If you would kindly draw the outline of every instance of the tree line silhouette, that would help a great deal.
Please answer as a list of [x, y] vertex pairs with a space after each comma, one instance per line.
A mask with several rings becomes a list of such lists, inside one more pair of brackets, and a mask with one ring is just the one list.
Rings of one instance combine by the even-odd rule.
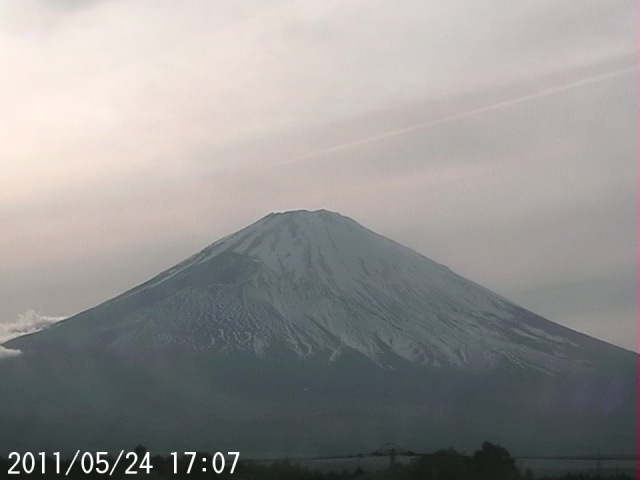
[[[322, 472], [310, 470], [291, 460], [287, 459], [269, 462], [241, 459], [232, 474], [228, 467], [218, 475], [210, 469], [205, 472], [198, 468], [192, 469], [191, 473], [186, 474], [188, 459], [182, 456], [178, 460], [178, 474], [173, 474], [176, 466], [174, 457], [157, 455], [149, 457], [150, 473], [142, 472], [132, 475], [126, 473], [126, 465], [122, 464], [111, 474], [85, 473], [79, 468], [73, 468], [65, 475], [72, 460], [67, 458], [59, 462], [60, 474], [55, 474], [54, 461], [50, 456], [46, 460], [44, 476], [39, 465], [31, 474], [8, 474], [15, 461], [0, 457], [0, 479], [33, 478], [50, 478], [65, 477], [71, 480], [76, 479], [111, 478], [115, 480], [135, 478], [138, 474], [149, 480], [167, 478], [258, 480], [266, 479], [273, 480], [417, 480], [528, 480], [535, 478], [530, 470], [523, 472], [517, 468], [515, 458], [502, 446], [484, 442], [480, 449], [469, 455], [457, 451], [451, 448], [417, 456], [410, 463], [401, 463], [395, 460], [394, 452], [389, 453], [390, 461], [387, 469], [378, 471], [366, 471], [359, 467], [354, 470], [344, 470], [340, 472]], [[601, 478], [613, 480], [632, 480], [631, 476], [620, 473], [612, 476], [577, 474], [569, 474], [553, 477], [539, 477], [539, 480], [587, 480]], [[146, 454], [146, 450], [141, 444], [133, 450], [141, 457]], [[206, 458], [211, 466], [212, 454], [198, 453], [197, 459]], [[116, 459], [110, 455], [107, 459], [111, 466]]]

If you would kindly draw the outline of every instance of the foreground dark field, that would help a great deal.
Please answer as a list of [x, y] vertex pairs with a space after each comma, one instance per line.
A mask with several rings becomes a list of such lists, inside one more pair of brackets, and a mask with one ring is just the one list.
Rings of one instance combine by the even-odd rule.
[[[593, 473], [574, 472], [555, 475], [534, 475], [530, 469], [523, 469], [505, 447], [486, 442], [471, 455], [463, 454], [451, 448], [428, 454], [415, 455], [409, 462], [398, 462], [394, 448], [377, 455], [385, 458], [386, 466], [373, 469], [361, 468], [324, 471], [302, 466], [303, 462], [289, 459], [279, 460], [241, 460], [232, 467], [230, 461], [224, 469], [218, 468], [219, 474], [210, 467], [217, 464], [212, 454], [198, 453], [163, 456], [159, 455], [153, 456], [140, 444], [131, 453], [138, 461], [134, 464], [129, 461], [117, 462], [114, 456], [103, 457], [104, 466], [118, 464], [112, 471], [99, 472], [102, 464], [91, 461], [75, 463], [71, 458], [58, 460], [48, 456], [42, 462], [40, 457], [34, 454], [35, 462], [25, 460], [25, 456], [11, 455], [9, 459], [0, 457], [0, 478], [102, 478], [107, 477], [115, 479], [134, 478], [139, 475], [149, 478], [173, 478], [257, 480], [261, 479], [282, 480], [346, 480], [350, 479], [371, 480], [377, 479], [412, 480], [514, 480], [538, 478], [544, 480], [583, 480], [601, 478], [616, 480], [632, 479], [630, 472], [599, 470]], [[208, 465], [210, 470], [206, 471], [200, 465]], [[28, 475], [25, 470], [33, 471]]]

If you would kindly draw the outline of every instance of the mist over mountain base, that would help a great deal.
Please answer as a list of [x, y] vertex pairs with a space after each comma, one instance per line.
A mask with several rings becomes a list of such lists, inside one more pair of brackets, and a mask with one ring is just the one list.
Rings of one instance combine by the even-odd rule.
[[299, 455], [366, 453], [390, 441], [421, 452], [453, 446], [464, 451], [489, 438], [521, 454], [587, 454], [597, 451], [628, 452], [635, 443], [635, 431], [627, 422], [636, 415], [631, 407], [634, 392], [621, 389], [617, 378], [576, 375], [553, 377], [525, 373], [506, 367], [479, 374], [448, 368], [436, 372], [418, 368], [382, 370], [355, 358], [331, 364], [276, 359], [266, 362], [244, 355], [220, 357], [168, 353], [134, 358], [98, 356], [74, 357], [53, 364], [43, 357], [5, 359], [0, 365], [3, 388], [0, 392], [0, 429], [0, 455], [14, 450], [73, 451], [78, 448], [93, 450], [116, 450], [141, 443], [157, 452], [236, 450], [253, 457]]

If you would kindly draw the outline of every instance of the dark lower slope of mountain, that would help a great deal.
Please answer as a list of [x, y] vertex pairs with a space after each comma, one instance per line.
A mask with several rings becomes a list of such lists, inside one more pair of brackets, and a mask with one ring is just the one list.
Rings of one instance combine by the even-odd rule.
[[21, 356], [0, 362], [0, 376], [4, 382], [0, 394], [0, 453], [18, 449], [71, 450], [82, 449], [115, 450], [142, 443], [155, 451], [238, 449], [247, 455], [343, 453], [367, 452], [390, 440], [421, 452], [444, 447], [471, 448], [486, 439], [492, 439], [521, 454], [550, 454], [631, 453], [636, 443], [635, 389], [629, 379], [634, 373], [620, 370], [610, 375], [565, 374], [557, 376], [523, 372], [508, 367], [481, 373], [447, 367], [436, 371], [412, 366], [384, 370], [354, 357], [331, 364], [282, 358], [263, 361], [242, 353], [225, 356], [168, 354], [139, 357], [74, 355], [66, 357]]
[[239, 449], [247, 454], [342, 453], [369, 451], [389, 440], [421, 452], [442, 447], [473, 448], [488, 438], [522, 454], [551, 453], [636, 452], [637, 355], [550, 322], [453, 273], [448, 269], [333, 212], [299, 212], [271, 215], [215, 243], [180, 264], [120, 296], [36, 334], [15, 339], [4, 346], [22, 350], [21, 356], [0, 360], [0, 454], [11, 450], [118, 449], [141, 443], [160, 451]]

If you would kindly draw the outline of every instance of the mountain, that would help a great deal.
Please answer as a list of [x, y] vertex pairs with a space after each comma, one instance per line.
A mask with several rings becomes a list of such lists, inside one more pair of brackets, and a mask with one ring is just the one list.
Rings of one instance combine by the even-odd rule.
[[[181, 449], [180, 438], [196, 443], [225, 438], [254, 451], [288, 453], [303, 445], [307, 452], [338, 448], [335, 439], [341, 434], [342, 449], [351, 452], [391, 441], [422, 451], [420, 442], [472, 442], [493, 435], [522, 448], [544, 450], [540, 444], [568, 450], [615, 448], [634, 452], [637, 355], [553, 323], [460, 276], [445, 267], [338, 214], [322, 210], [273, 213], [224, 238], [130, 291], [40, 332], [12, 340], [3, 347], [21, 350], [21, 356], [0, 361], [0, 375], [16, 388], [0, 391], [1, 420], [28, 449], [40, 445], [23, 432], [42, 430], [42, 424], [57, 434], [42, 443], [101, 442], [85, 430], [91, 424], [114, 446], [130, 432], [145, 434], [149, 443]], [[218, 426], [221, 436], [212, 436], [202, 425], [206, 418]], [[71, 424], [59, 428], [76, 415], [86, 419], [82, 427]]]
[[91, 342], [93, 347], [115, 352], [173, 349], [219, 352], [249, 352], [263, 357], [277, 344], [301, 359], [317, 358], [330, 361], [342, 355], [359, 355], [382, 367], [390, 367], [396, 357], [419, 365], [437, 367], [444, 365], [475, 369], [505, 363], [549, 373], [587, 368], [596, 361], [593, 355], [613, 352], [617, 349], [541, 318], [419, 254], [377, 234], [336, 213], [299, 211], [271, 214], [244, 229], [217, 242], [178, 265], [118, 297], [53, 328], [44, 335], [12, 342], [10, 346], [33, 350], [85, 348]]

